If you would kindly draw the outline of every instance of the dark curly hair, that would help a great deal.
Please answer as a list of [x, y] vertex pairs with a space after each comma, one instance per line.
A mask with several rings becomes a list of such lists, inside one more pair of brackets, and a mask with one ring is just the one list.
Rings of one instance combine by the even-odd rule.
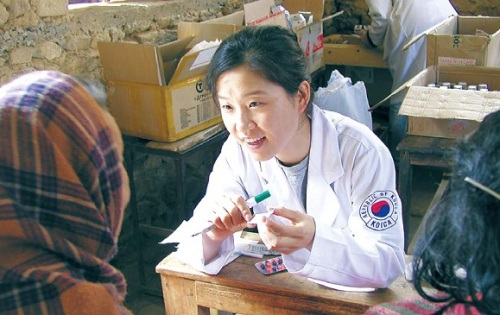
[[[422, 297], [435, 302], [446, 302], [446, 306], [442, 308], [438, 314], [442, 313], [454, 305], [461, 304], [475, 307], [484, 314], [500, 314], [500, 199], [464, 180], [468, 177], [498, 193], [500, 192], [500, 111], [488, 115], [473, 134], [458, 143], [454, 155], [454, 166], [448, 189], [441, 200], [429, 213], [422, 233], [418, 238], [413, 255], [413, 276], [415, 288]], [[445, 294], [438, 296], [432, 295], [426, 288], [428, 284]]]

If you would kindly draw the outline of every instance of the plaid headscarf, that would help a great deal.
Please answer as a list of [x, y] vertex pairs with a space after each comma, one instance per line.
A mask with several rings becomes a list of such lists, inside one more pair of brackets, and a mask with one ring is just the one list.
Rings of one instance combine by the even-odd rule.
[[0, 313], [35, 314], [63, 314], [60, 296], [67, 290], [79, 284], [90, 282], [106, 288], [114, 300], [118, 310], [123, 313], [129, 312], [121, 306], [126, 293], [126, 283], [122, 274], [108, 263], [117, 252], [117, 243], [124, 212], [129, 197], [128, 182], [122, 163], [123, 144], [117, 126], [86, 89], [70, 76], [54, 71], [36, 71], [22, 76], [0, 88]]

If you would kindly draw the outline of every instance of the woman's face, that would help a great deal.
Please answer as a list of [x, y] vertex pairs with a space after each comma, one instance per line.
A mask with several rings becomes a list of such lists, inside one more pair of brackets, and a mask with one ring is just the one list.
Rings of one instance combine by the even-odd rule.
[[264, 161], [276, 156], [283, 163], [296, 164], [305, 157], [304, 152], [309, 150], [309, 122], [306, 116], [305, 112], [309, 98], [309, 83], [305, 81], [300, 85], [299, 92], [295, 95], [289, 95], [283, 87], [271, 82], [258, 73], [250, 70], [245, 66], [241, 66], [222, 73], [217, 80], [218, 99], [224, 124], [230, 133], [251, 155], [255, 160]]

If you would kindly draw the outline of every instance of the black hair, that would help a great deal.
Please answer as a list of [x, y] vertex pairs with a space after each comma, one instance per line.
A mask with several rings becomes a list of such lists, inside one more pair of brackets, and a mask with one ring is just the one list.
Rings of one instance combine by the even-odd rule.
[[[448, 188], [443, 197], [434, 208], [430, 210], [423, 232], [418, 237], [413, 256], [413, 276], [415, 288], [422, 297], [435, 302], [448, 302], [437, 314], [441, 314], [447, 309], [456, 304], [463, 304], [476, 307], [480, 312], [487, 314], [500, 314], [500, 228], [500, 199], [464, 180], [468, 177], [500, 194], [500, 111], [488, 115], [473, 134], [458, 143], [454, 154], [454, 165]], [[438, 299], [425, 289], [426, 283], [446, 294]]]
[[[266, 26], [247, 26], [240, 31], [232, 34], [225, 39], [220, 45], [212, 58], [206, 78], [207, 85], [216, 103], [218, 104], [216, 83], [220, 75], [226, 71], [245, 65], [250, 69], [259, 73], [268, 80], [282, 87], [291, 95], [295, 94], [298, 90], [300, 84], [304, 81], [311, 83], [311, 77], [308, 71], [306, 59], [295, 34], [290, 30], [279, 26], [271, 25]], [[313, 101], [311, 97], [308, 105]], [[311, 95], [313, 95], [311, 86]]]

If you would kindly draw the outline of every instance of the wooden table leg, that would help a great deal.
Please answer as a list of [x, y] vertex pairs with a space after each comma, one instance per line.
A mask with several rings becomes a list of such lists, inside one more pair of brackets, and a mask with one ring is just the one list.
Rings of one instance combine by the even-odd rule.
[[409, 226], [411, 214], [411, 203], [412, 181], [412, 167], [410, 163], [410, 153], [404, 150], [401, 155], [399, 167], [399, 171], [398, 188], [402, 204], [403, 222], [404, 227], [405, 245], [405, 251], [407, 250], [409, 242]]
[[209, 308], [197, 305], [196, 281], [177, 277], [170, 277], [165, 275], [161, 275], [161, 279], [163, 295], [165, 306], [165, 315], [183, 315], [187, 314], [210, 315], [210, 310]]

